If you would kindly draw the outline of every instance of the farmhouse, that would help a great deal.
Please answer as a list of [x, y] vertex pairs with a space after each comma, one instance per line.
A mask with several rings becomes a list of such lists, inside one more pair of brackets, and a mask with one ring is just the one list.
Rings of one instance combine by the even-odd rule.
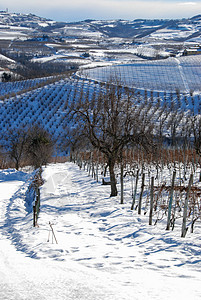
[[200, 55], [201, 53], [201, 47], [197, 48], [196, 46], [195, 48], [191, 48], [187, 49], [184, 50], [183, 53], [184, 56], [193, 55]]

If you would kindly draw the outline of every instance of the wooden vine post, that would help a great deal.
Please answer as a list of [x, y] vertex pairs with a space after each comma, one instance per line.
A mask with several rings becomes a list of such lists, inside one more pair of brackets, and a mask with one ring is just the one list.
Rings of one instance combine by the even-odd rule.
[[144, 185], [145, 179], [145, 173], [143, 173], [142, 178], [141, 191], [139, 200], [138, 209], [138, 214], [142, 214], [141, 213], [142, 200], [144, 189], [145, 183]]
[[35, 227], [37, 226], [37, 222], [40, 210], [40, 191], [39, 187], [36, 187], [35, 195], [36, 193], [35, 201], [33, 207], [33, 226]]
[[150, 199], [150, 206], [149, 221], [149, 225], [152, 225], [152, 221], [153, 209], [153, 205], [154, 191], [153, 193], [154, 187], [154, 177], [151, 177], [151, 184]]
[[167, 225], [166, 230], [170, 230], [170, 224], [171, 216], [172, 206], [173, 198], [174, 188], [176, 173], [176, 171], [174, 171], [173, 174], [171, 187], [169, 199], [168, 214], [167, 221]]
[[134, 209], [135, 201], [137, 190], [138, 180], [139, 174], [139, 170], [138, 168], [136, 176], [135, 189], [134, 191], [132, 204], [131, 209], [132, 211]]
[[99, 151], [97, 151], [97, 156], [96, 169], [96, 180], [98, 183], [99, 178], [98, 174], [99, 164]]
[[186, 226], [187, 212], [188, 207], [188, 203], [190, 191], [193, 181], [193, 174], [191, 174], [190, 177], [187, 191], [185, 199], [183, 214], [182, 230], [181, 237], [185, 237], [188, 229]]
[[124, 197], [123, 192], [124, 192], [123, 177], [123, 171], [124, 169], [123, 162], [121, 162], [121, 172], [120, 176], [121, 188], [121, 197], [120, 204], [123, 204], [124, 202]]

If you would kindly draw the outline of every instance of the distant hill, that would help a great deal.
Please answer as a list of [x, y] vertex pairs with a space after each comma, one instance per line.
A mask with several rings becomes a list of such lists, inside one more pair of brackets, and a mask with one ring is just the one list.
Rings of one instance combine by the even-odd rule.
[[[86, 30], [90, 32], [98, 31], [105, 36], [111, 37], [134, 38], [140, 38], [147, 37], [152, 38], [156, 35], [161, 32], [161, 30], [165, 33], [168, 29], [169, 35], [180, 31], [181, 33], [185, 31], [185, 38], [182, 33], [180, 37], [176, 33], [176, 37], [172, 36], [172, 40], [180, 40], [178, 39], [188, 40], [191, 36], [193, 34], [197, 33], [201, 34], [200, 30], [201, 28], [201, 15], [198, 15], [191, 18], [181, 19], [176, 20], [162, 19], [136, 19], [132, 21], [126, 20], [113, 20], [99, 21], [90, 19], [78, 22], [58, 22], [31, 14], [11, 13], [0, 11], [0, 29], [4, 26], [10, 27], [10, 30], [14, 26], [29, 28], [39, 32], [46, 32], [53, 33], [54, 28], [58, 28], [60, 34], [64, 33], [67, 29], [72, 28], [75, 26], [79, 26], [80, 31], [84, 34]], [[160, 38], [163, 39], [163, 36]]]
[[12, 13], [4, 12], [4, 11], [0, 11], [0, 26], [4, 25], [7, 26], [16, 26], [32, 28], [47, 26], [53, 24], [57, 22], [52, 21], [42, 17], [37, 16], [33, 14]]
[[111, 20], [94, 20], [90, 19], [77, 22], [58, 22], [31, 14], [11, 13], [0, 10], [0, 55], [0, 70], [8, 69], [24, 78], [51, 75], [77, 69], [115, 64], [132, 63], [138, 59], [159, 59], [177, 55], [183, 52], [185, 48], [196, 45], [201, 43], [201, 14], [190, 18], [174, 20], [168, 19], [159, 19]]

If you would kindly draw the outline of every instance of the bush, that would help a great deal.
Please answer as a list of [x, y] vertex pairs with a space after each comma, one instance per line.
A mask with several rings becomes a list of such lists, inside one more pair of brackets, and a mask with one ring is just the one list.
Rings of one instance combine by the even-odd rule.
[[51, 159], [53, 152], [54, 144], [48, 132], [42, 128], [41, 128], [37, 125], [28, 130], [28, 136], [26, 146], [26, 152], [31, 165], [36, 169], [42, 166], [43, 165], [47, 165], [47, 164]]

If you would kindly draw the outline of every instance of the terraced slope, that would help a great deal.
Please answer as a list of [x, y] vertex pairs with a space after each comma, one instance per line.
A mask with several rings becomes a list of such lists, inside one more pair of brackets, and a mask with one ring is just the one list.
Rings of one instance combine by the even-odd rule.
[[176, 58], [171, 58], [163, 60], [145, 61], [138, 61], [135, 63], [125, 65], [111, 66], [86, 70], [83, 75], [95, 80], [104, 81], [110, 79], [111, 75], [119, 77], [124, 84], [137, 88], [147, 89], [151, 90], [168, 91], [173, 91], [178, 90], [182, 92], [196, 91], [201, 92], [201, 55], [197, 55], [193, 56]]
[[[53, 83], [37, 88], [36, 84], [32, 84], [32, 89], [19, 95], [15, 94], [11, 97], [7, 98], [0, 102], [0, 139], [3, 140], [10, 129], [23, 128], [38, 124], [44, 128], [56, 139], [59, 147], [62, 140], [66, 135], [66, 128], [68, 124], [66, 113], [70, 102], [79, 100], [81, 98], [88, 97], [89, 101], [93, 98], [98, 96], [101, 90], [104, 91], [104, 85], [96, 81], [77, 78], [71, 78], [59, 79]], [[186, 121], [186, 114], [192, 113], [196, 114], [200, 113], [201, 109], [200, 97], [199, 93], [193, 94], [159, 91], [148, 91], [141, 89], [135, 89], [134, 104], [141, 106], [141, 114], [152, 117], [157, 123], [164, 111], [166, 111], [166, 121], [171, 127], [171, 114], [176, 115], [180, 113], [179, 122]], [[0, 86], [0, 94], [10, 91], [17, 91], [16, 83], [6, 83]], [[19, 84], [22, 90], [27, 86], [31, 86], [30, 82], [23, 81]], [[39, 85], [41, 81], [36, 81]]]

